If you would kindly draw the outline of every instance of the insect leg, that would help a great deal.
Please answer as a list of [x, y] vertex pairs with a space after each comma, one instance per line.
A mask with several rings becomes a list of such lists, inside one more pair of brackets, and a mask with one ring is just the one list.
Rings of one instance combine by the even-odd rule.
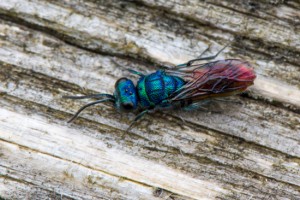
[[159, 65], [161, 68], [166, 69], [171, 69], [176, 68], [176, 65], [168, 62], [160, 62]]
[[145, 110], [143, 111], [136, 116], [135, 118], [130, 124], [126, 131], [129, 131], [136, 122], [140, 119], [146, 114], [150, 111], [149, 110]]
[[191, 60], [186, 63], [180, 64], [176, 66], [179, 67], [188, 67], [194, 62], [204, 60], [210, 60], [215, 59], [228, 45], [229, 47], [229, 43], [226, 45], [214, 55], [213, 56], [201, 57], [204, 53], [205, 52], [208, 50], [206, 49], [198, 58], [194, 59]]
[[211, 45], [210, 45], [196, 58], [201, 58], [202, 56], [203, 55], [210, 49]]
[[141, 76], [144, 76], [144, 74], [142, 74], [142, 73], [131, 69], [127, 69], [130, 73]]

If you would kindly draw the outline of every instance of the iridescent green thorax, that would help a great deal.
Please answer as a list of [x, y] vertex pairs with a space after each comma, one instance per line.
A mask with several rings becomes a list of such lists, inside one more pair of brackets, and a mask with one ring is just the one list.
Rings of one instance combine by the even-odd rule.
[[184, 80], [178, 77], [174, 76], [170, 76], [166, 74], [163, 70], [158, 70], [156, 72], [146, 76], [142, 76], [139, 80], [137, 84], [137, 92], [139, 100], [140, 106], [143, 108], [149, 108], [157, 106], [164, 106], [162, 107], [168, 106], [170, 105], [163, 104], [165, 105], [160, 105], [163, 101], [164, 100], [168, 98], [172, 93], [176, 91], [180, 88], [185, 84]]

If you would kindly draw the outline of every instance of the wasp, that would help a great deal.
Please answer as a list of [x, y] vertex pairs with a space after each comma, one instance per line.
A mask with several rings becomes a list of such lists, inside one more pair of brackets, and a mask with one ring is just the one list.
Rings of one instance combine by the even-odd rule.
[[164, 66], [153, 73], [146, 75], [140, 72], [130, 69], [128, 71], [140, 77], [135, 86], [132, 80], [125, 77], [118, 79], [115, 84], [115, 90], [113, 94], [95, 94], [83, 96], [64, 96], [64, 98], [75, 99], [95, 98], [97, 100], [81, 107], [68, 122], [75, 120], [82, 111], [88, 107], [105, 102], [111, 102], [118, 111], [123, 112], [133, 112], [140, 111], [130, 125], [128, 129], [144, 115], [154, 110], [173, 109], [183, 108], [188, 110], [197, 108], [197, 105], [200, 105], [202, 101], [215, 98], [224, 97], [240, 93], [246, 90], [249, 86], [253, 85], [256, 77], [254, 70], [247, 61], [236, 59], [228, 59], [199, 64], [198, 61], [215, 59], [218, 55], [226, 46], [215, 55], [207, 57], [199, 57], [182, 64], [177, 65], [172, 68]]

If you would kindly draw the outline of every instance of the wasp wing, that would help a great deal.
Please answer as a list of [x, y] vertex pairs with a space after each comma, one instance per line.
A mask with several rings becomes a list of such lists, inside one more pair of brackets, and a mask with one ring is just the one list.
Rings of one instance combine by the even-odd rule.
[[240, 60], [234, 59], [227, 59], [203, 64], [199, 65], [192, 65], [188, 67], [173, 69], [166, 70], [167, 75], [175, 76], [179, 77], [186, 81], [186, 84], [174, 93], [170, 95], [168, 99], [170, 103], [177, 101], [186, 100], [190, 102], [194, 102], [209, 98], [211, 98], [227, 96], [239, 93], [243, 91], [252, 84], [256, 76], [252, 68], [248, 62]]

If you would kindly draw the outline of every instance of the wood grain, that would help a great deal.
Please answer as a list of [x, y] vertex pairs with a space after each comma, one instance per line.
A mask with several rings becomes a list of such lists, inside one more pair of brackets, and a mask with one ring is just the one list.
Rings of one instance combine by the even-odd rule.
[[[300, 193], [300, 54], [299, 4], [296, 0], [285, 3], [210, 0], [204, 2], [194, 1], [100, 1], [84, 0], [78, 1], [9, 0], [0, 2], [0, 180], [0, 199], [288, 199], [299, 199]], [[162, 62], [180, 64], [198, 56], [209, 46], [208, 55], [215, 53], [228, 43], [231, 44], [217, 59], [238, 58], [251, 61], [258, 76], [254, 86], [244, 94], [234, 97], [232, 102], [219, 102], [219, 112], [198, 111], [194, 112], [157, 112], [147, 116], [128, 132], [125, 131], [135, 115], [118, 113], [109, 103], [86, 110], [72, 125], [65, 122], [88, 100], [76, 101], [61, 99], [63, 95], [99, 93], [113, 93], [115, 80], [123, 76], [138, 79], [125, 70], [129, 68], [147, 73], [157, 70]]]

